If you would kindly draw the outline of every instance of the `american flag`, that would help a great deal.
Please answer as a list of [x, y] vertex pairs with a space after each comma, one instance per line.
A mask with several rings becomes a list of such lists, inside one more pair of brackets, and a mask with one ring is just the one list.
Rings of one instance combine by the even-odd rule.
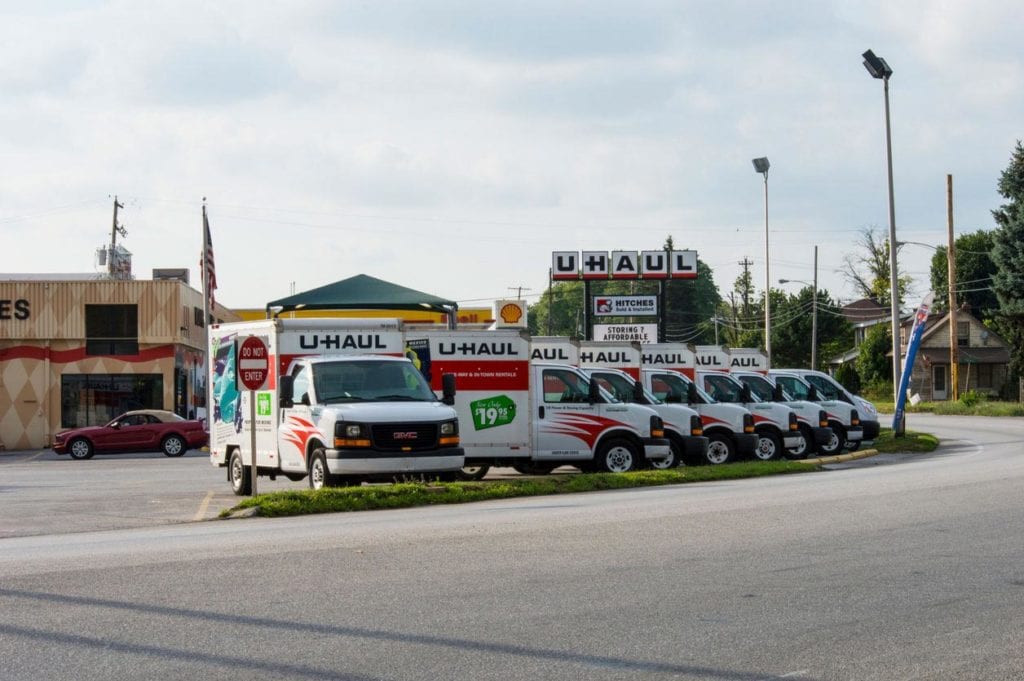
[[214, 311], [215, 299], [214, 292], [217, 287], [214, 260], [214, 256], [208, 220], [204, 207], [203, 212], [204, 234], [204, 245], [205, 247], [203, 260], [204, 280], [205, 292], [209, 302], [209, 309], [211, 313]]

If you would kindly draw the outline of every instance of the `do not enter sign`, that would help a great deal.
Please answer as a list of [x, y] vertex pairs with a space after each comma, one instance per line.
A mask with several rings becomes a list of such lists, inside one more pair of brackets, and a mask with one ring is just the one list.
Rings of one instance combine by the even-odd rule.
[[252, 391], [265, 389], [269, 373], [269, 353], [266, 343], [262, 338], [255, 336], [249, 336], [239, 341], [236, 354], [237, 361], [236, 372], [239, 382], [245, 389]]

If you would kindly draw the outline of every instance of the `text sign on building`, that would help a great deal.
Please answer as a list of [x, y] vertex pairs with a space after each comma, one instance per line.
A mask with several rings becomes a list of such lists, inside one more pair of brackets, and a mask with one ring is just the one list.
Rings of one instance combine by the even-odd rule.
[[238, 344], [236, 355], [237, 360], [236, 375], [239, 382], [244, 389], [252, 391], [265, 390], [270, 368], [269, 353], [266, 343], [262, 338], [255, 336], [248, 336], [237, 340]]
[[597, 296], [593, 298], [594, 316], [654, 316], [658, 315], [657, 302], [657, 296]]
[[610, 254], [606, 251], [557, 251], [552, 253], [551, 275], [553, 280], [657, 279], [697, 279], [697, 252], [692, 250], [676, 251], [614, 251]]
[[593, 340], [604, 341], [620, 341], [637, 342], [644, 344], [657, 342], [657, 324], [594, 324]]

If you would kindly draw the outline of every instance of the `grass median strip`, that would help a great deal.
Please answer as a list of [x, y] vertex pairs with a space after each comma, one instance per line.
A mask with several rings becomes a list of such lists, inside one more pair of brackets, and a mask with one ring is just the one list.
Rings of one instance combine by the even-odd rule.
[[938, 438], [930, 434], [907, 430], [902, 437], [895, 438], [891, 429], [883, 427], [878, 438], [871, 447], [882, 453], [925, 453], [934, 451], [938, 446], [939, 442]]
[[257, 514], [266, 517], [278, 517], [308, 514], [403, 508], [429, 505], [466, 503], [495, 499], [559, 494], [725, 480], [784, 474], [814, 472], [817, 468], [790, 461], [744, 462], [717, 466], [683, 467], [663, 471], [648, 470], [622, 474], [557, 474], [543, 477], [525, 476], [521, 478], [467, 482], [402, 483], [341, 488], [330, 488], [317, 491], [301, 490], [276, 492], [247, 499], [220, 514], [223, 518], [247, 509], [257, 509]]

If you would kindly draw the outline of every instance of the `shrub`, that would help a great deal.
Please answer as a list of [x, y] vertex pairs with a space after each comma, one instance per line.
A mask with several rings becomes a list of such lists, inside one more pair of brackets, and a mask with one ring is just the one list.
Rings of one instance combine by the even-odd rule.
[[960, 396], [959, 401], [964, 407], [972, 408], [988, 398], [985, 395], [974, 390], [967, 390]]

